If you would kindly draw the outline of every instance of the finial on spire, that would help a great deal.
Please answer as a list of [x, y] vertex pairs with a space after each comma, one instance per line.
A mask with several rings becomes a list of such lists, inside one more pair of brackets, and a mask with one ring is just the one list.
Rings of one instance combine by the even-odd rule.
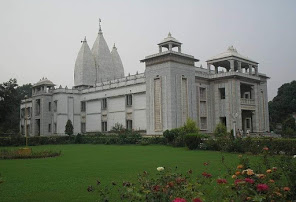
[[172, 37], [170, 31], [168, 34], [168, 37]]
[[102, 33], [101, 24], [101, 18], [99, 18], [99, 33]]
[[86, 37], [85, 35], [83, 42], [82, 40], [81, 43], [86, 42], [87, 42]]

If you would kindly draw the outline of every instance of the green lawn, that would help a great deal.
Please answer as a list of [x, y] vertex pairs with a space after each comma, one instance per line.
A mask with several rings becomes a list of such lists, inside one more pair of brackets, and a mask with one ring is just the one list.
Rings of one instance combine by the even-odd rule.
[[[215, 176], [222, 175], [226, 170], [221, 164], [222, 153], [211, 151], [190, 151], [185, 148], [175, 148], [167, 146], [126, 146], [104, 145], [48, 145], [31, 147], [34, 151], [48, 149], [62, 151], [61, 157], [42, 159], [14, 160], [0, 160], [0, 172], [4, 181], [0, 186], [0, 201], [98, 201], [97, 193], [88, 193], [87, 190], [88, 185], [96, 185], [96, 180], [100, 179], [103, 184], [115, 181], [121, 184], [125, 180], [136, 180], [137, 174], [144, 171], [151, 173], [157, 173], [156, 168], [162, 166], [175, 168], [177, 165], [180, 172], [185, 172], [191, 168], [196, 176], [201, 174], [205, 169], [204, 162], [211, 162], [207, 170]], [[236, 166], [238, 161], [237, 154], [228, 154], [224, 153], [226, 162], [231, 165]]]

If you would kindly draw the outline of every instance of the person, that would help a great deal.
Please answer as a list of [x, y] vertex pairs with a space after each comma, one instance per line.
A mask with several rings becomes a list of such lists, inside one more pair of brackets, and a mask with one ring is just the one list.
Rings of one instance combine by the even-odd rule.
[[237, 138], [241, 138], [242, 137], [239, 129], [238, 128], [236, 134]]
[[247, 137], [250, 137], [250, 130], [247, 130], [246, 133]]

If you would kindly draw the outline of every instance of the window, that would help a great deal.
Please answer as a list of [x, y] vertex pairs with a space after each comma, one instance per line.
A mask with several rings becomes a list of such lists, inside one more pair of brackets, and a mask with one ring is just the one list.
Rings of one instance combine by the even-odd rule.
[[107, 109], [107, 98], [103, 98], [102, 101], [102, 109]]
[[48, 111], [51, 111], [51, 102], [49, 102], [48, 107]]
[[57, 105], [58, 103], [57, 102], [59, 101], [55, 100], [54, 103], [54, 110], [56, 113], [57, 109]]
[[86, 124], [85, 123], [81, 123], [81, 133], [86, 133]]
[[86, 103], [87, 102], [83, 101], [81, 103], [81, 112], [85, 112], [86, 110]]
[[56, 135], [57, 131], [57, 123], [54, 123], [54, 132]]
[[128, 95], [126, 95], [126, 105], [128, 106], [132, 106], [132, 95], [130, 94]]
[[246, 128], [249, 129], [251, 128], [251, 120], [252, 119], [248, 118], [246, 120]]
[[200, 125], [201, 129], [200, 127], [201, 130], [206, 130], [207, 128], [207, 117], [201, 117], [200, 119], [201, 127]]
[[220, 117], [220, 122], [224, 125], [226, 126], [227, 121], [226, 123], [226, 117]]
[[107, 132], [107, 121], [103, 121], [102, 124], [102, 132]]
[[206, 100], [206, 88], [202, 88], [201, 86], [200, 91], [200, 100]]
[[221, 99], [225, 99], [225, 88], [219, 88], [220, 96]]
[[126, 120], [126, 127], [128, 130], [132, 130], [133, 126], [132, 128], [132, 120]]
[[51, 132], [51, 124], [48, 124], [48, 132]]

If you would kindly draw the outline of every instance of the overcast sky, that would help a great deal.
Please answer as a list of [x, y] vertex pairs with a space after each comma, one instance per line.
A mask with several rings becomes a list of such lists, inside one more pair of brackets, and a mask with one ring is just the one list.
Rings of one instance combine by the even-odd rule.
[[251, 0], [247, 1], [231, 0], [204, 1], [192, 0], [169, 0], [165, 1], [157, 0], [142, 1], [138, 0], [132, 1], [92, 0], [77, 1], [55, 0], [47, 1], [35, 0], [18, 1], [12, 0], [0, 0], [0, 84], [12, 78], [16, 78], [19, 84], [36, 83], [41, 77], [46, 77], [58, 85], [73, 87], [74, 65], [82, 40], [86, 35], [88, 43], [91, 48], [97, 35], [100, 17], [102, 21], [102, 29], [110, 50], [115, 42], [124, 65], [126, 75], [129, 73], [144, 72], [144, 65], [138, 61], [148, 55], [158, 52], [157, 44], [171, 32], [173, 37], [183, 43], [182, 52], [192, 55], [201, 61], [195, 65], [206, 67], [205, 60], [226, 50], [228, 46], [233, 45], [241, 54], [259, 62], [259, 72], [265, 73], [271, 78], [268, 83], [269, 100], [273, 98], [282, 84], [296, 79], [296, 1]]

